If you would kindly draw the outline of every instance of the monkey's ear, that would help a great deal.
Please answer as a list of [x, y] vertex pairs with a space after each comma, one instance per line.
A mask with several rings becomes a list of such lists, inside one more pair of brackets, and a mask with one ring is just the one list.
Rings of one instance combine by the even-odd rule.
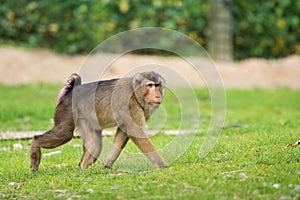
[[140, 73], [138, 73], [134, 75], [132, 79], [132, 83], [133, 89], [137, 89], [138, 87], [142, 85], [142, 81], [144, 80], [144, 76]]

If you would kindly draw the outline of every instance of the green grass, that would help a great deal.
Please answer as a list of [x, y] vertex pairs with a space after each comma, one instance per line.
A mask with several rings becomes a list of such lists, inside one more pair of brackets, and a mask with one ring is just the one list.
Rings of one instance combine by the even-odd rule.
[[[0, 141], [0, 199], [136, 199], [300, 199], [300, 163], [300, 146], [293, 148], [287, 148], [286, 144], [294, 142], [300, 139], [300, 91], [282, 88], [271, 90], [256, 89], [246, 90], [227, 90], [227, 113], [225, 125], [214, 149], [205, 158], [200, 159], [198, 155], [211, 117], [210, 108], [210, 101], [207, 91], [203, 89], [196, 89], [201, 108], [200, 127], [191, 145], [183, 155], [172, 163], [173, 168], [143, 172], [129, 172], [122, 169], [129, 167], [134, 167], [140, 165], [125, 155], [139, 152], [134, 145], [130, 142], [112, 170], [100, 170], [100, 166], [107, 152], [111, 137], [104, 138], [105, 146], [99, 161], [86, 171], [82, 172], [77, 166], [82, 153], [81, 140], [76, 138], [65, 145], [53, 150], [43, 150], [43, 153], [61, 150], [61, 154], [49, 157], [43, 157], [39, 173], [32, 173], [29, 168], [29, 140], [12, 140]], [[2, 130], [46, 130], [52, 126], [51, 120], [56, 103], [55, 99], [60, 86], [50, 85], [27, 85], [15, 87], [0, 86], [0, 124]], [[180, 110], [177, 99], [171, 94], [167, 94], [163, 105], [168, 114], [165, 129], [177, 129], [180, 118], [175, 114]], [[168, 136], [159, 134], [150, 138], [156, 146], [162, 147], [174, 140], [175, 136]], [[12, 145], [20, 142], [23, 146], [23, 150], [13, 150]], [[4, 151], [4, 147], [9, 149]]]
[[40, 84], [36, 85], [7, 86], [0, 85], [0, 94], [1, 98], [0, 103], [0, 131], [6, 131], [8, 130], [13, 131], [36, 130], [40, 130], [49, 129], [52, 125], [51, 121], [52, 121], [54, 111], [56, 104], [56, 99], [60, 86], [56, 85], [49, 85]]

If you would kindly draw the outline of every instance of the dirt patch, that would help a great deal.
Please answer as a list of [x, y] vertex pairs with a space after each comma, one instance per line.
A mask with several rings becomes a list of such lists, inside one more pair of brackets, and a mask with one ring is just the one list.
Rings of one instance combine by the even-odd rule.
[[[110, 63], [110, 65], [101, 77], [105, 79], [123, 76], [135, 68], [147, 69], [150, 64], [162, 69], [162, 73], [171, 84], [176, 84], [180, 85], [181, 83], [174, 74], [180, 75], [193, 86], [204, 86], [209, 82], [213, 83], [214, 79], [218, 78], [214, 72], [218, 72], [224, 84], [225, 88], [245, 88], [260, 87], [264, 88], [285, 87], [296, 89], [300, 89], [300, 56], [291, 56], [286, 58], [275, 60], [255, 59], [249, 59], [238, 62], [215, 62], [215, 65], [207, 59], [201, 58], [191, 58], [187, 59], [200, 66], [200, 70], [202, 74], [201, 79], [194, 67], [187, 61], [177, 57], [140, 56], [138, 55], [125, 55]], [[0, 82], [4, 84], [15, 84], [45, 82], [46, 83], [64, 83], [71, 73], [82, 70], [82, 64], [86, 65], [86, 60], [87, 56], [83, 55], [71, 56], [62, 56], [46, 50], [34, 49], [36, 50], [27, 50], [16, 48], [2, 46], [0, 49]], [[116, 58], [116, 55], [99, 54], [89, 58], [88, 64], [98, 67]], [[173, 74], [165, 68], [173, 69]], [[216, 67], [217, 71], [213, 71]]]

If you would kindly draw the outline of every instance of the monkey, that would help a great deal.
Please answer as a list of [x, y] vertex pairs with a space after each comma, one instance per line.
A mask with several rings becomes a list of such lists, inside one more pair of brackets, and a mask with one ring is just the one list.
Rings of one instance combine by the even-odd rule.
[[111, 168], [130, 138], [135, 144], [154, 165], [160, 168], [170, 167], [157, 152], [151, 141], [147, 136], [143, 129], [146, 122], [154, 111], [159, 107], [162, 102], [166, 83], [165, 79], [158, 73], [152, 71], [148, 72], [137, 73], [131, 77], [99, 81], [83, 84], [81, 84], [81, 77], [76, 73], [72, 74], [58, 95], [58, 103], [55, 110], [54, 117], [54, 127], [43, 134], [34, 136], [31, 143], [30, 154], [30, 167], [32, 171], [37, 171], [41, 161], [41, 148], [54, 148], [63, 145], [73, 138], [75, 128], [77, 127], [81, 135], [83, 142], [83, 154], [79, 166], [82, 170], [86, 170], [89, 166], [96, 162], [101, 153], [102, 147], [102, 138], [101, 133], [104, 128], [117, 127], [113, 142], [112, 148], [102, 166], [101, 169]]

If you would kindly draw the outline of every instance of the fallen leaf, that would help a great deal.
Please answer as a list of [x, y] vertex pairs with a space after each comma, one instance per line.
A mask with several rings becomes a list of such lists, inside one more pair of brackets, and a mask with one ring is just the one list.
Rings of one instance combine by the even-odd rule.
[[56, 151], [52, 152], [43, 154], [44, 158], [45, 157], [56, 155], [61, 154], [61, 151]]
[[23, 146], [21, 144], [17, 143], [15, 144], [13, 144], [13, 149], [15, 150], [19, 150], [23, 149]]
[[8, 151], [9, 149], [5, 144], [2, 149], [2, 151]]
[[81, 144], [73, 144], [74, 149], [75, 148], [78, 148], [82, 146]]
[[15, 185], [15, 182], [10, 182], [9, 185], [11, 186]]
[[294, 147], [298, 145], [300, 145], [300, 140], [296, 141], [298, 142], [288, 144], [285, 146], [290, 147]]
[[111, 186], [110, 189], [113, 190], [119, 190], [120, 187], [118, 186]]
[[19, 182], [15, 188], [16, 190], [21, 189], [21, 184]]
[[93, 193], [95, 191], [91, 188], [90, 188], [85, 191], [88, 193]]
[[252, 191], [252, 194], [256, 196], [260, 194], [260, 191], [256, 189]]
[[286, 195], [281, 195], [283, 196], [280, 196], [279, 200], [292, 200], [292, 198], [291, 197]]
[[249, 177], [245, 174], [247, 173], [240, 173], [239, 175], [240, 179], [244, 180], [248, 178]]
[[293, 191], [298, 192], [300, 192], [300, 185], [297, 185], [293, 190]]
[[64, 190], [56, 189], [58, 190], [54, 190], [54, 192], [62, 194], [66, 194], [67, 192], [68, 191]]

